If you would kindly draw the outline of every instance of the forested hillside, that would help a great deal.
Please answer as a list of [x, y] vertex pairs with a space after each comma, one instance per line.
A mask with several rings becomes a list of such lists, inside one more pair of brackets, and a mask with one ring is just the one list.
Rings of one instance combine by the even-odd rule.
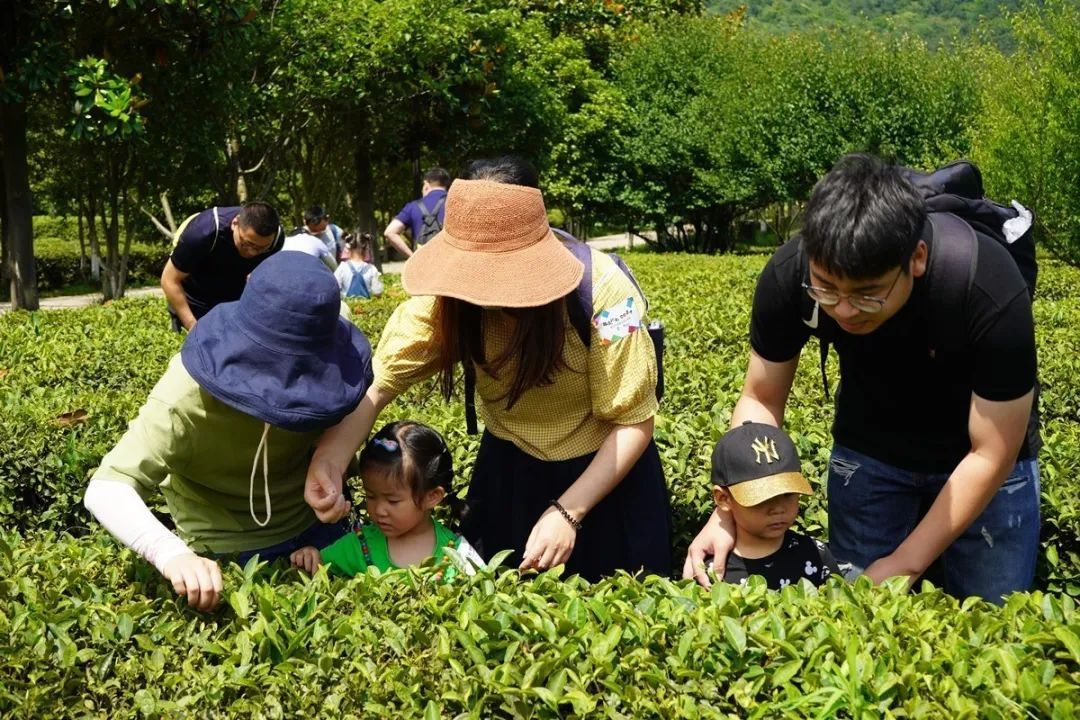
[[723, 0], [710, 0], [706, 4], [710, 12], [727, 13], [746, 5], [751, 24], [782, 33], [818, 27], [838, 28], [849, 27], [872, 28], [879, 31], [916, 34], [934, 46], [978, 32], [985, 33], [984, 37], [1005, 49], [1011, 49], [1014, 42], [1009, 33], [1007, 13], [1021, 8], [1026, 0]]

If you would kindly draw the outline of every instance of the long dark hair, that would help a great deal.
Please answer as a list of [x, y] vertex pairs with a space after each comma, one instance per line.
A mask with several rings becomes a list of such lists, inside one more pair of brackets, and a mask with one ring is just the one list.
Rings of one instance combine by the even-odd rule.
[[439, 349], [440, 390], [447, 401], [453, 394], [456, 363], [482, 369], [496, 379], [509, 365], [513, 365], [514, 375], [505, 397], [507, 410], [511, 409], [526, 391], [534, 387], [552, 384], [556, 371], [567, 366], [563, 355], [566, 329], [565, 298], [541, 306], [504, 310], [512, 315], [515, 321], [513, 332], [505, 350], [491, 358], [487, 356], [484, 345], [484, 309], [471, 303], [448, 297], [439, 297], [436, 306], [435, 341]]
[[419, 505], [424, 495], [435, 488], [443, 487], [454, 527], [461, 524], [468, 512], [468, 506], [457, 494], [453, 486], [454, 474], [452, 455], [441, 435], [430, 426], [411, 420], [402, 420], [385, 425], [369, 440], [360, 454], [359, 467], [362, 477], [367, 467], [378, 466], [388, 472], [394, 481], [409, 489], [415, 503]]
[[[543, 306], [505, 310], [517, 321], [507, 349], [496, 357], [488, 358], [484, 346], [483, 308], [451, 297], [439, 297], [437, 304], [436, 340], [440, 351], [440, 388], [445, 399], [453, 395], [455, 366], [459, 362], [483, 369], [494, 378], [511, 363], [515, 367], [513, 380], [505, 397], [507, 410], [511, 409], [526, 391], [534, 387], [551, 384], [556, 371], [566, 366], [563, 354], [565, 339], [565, 297]], [[475, 160], [469, 164], [463, 179], [488, 181], [539, 188], [538, 172], [528, 161], [518, 155], [507, 155], [497, 158]]]

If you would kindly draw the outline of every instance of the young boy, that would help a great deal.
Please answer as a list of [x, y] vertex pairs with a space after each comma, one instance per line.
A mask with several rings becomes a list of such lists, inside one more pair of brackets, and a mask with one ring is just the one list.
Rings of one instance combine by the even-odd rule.
[[749, 421], [725, 433], [713, 450], [711, 471], [714, 499], [720, 510], [731, 513], [736, 527], [735, 547], [727, 559], [723, 580], [732, 583], [744, 583], [750, 575], [762, 575], [771, 589], [778, 589], [804, 578], [816, 585], [822, 584], [830, 575], [839, 573], [836, 563], [824, 544], [790, 530], [799, 510], [799, 495], [813, 493], [802, 473], [798, 453], [793, 443], [783, 431], [773, 426]]

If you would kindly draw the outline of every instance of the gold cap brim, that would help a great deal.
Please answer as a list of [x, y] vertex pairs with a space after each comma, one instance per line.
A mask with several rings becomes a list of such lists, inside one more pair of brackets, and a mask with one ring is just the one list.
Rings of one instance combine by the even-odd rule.
[[785, 472], [731, 485], [726, 488], [738, 504], [747, 507], [757, 505], [779, 495], [787, 493], [812, 494], [812, 490], [802, 473], [796, 472]]

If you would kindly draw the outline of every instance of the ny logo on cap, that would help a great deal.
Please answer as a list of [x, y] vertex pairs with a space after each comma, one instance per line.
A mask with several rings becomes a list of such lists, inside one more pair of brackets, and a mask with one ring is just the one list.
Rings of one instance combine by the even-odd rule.
[[780, 459], [775, 443], [772, 439], [762, 438], [756, 438], [751, 446], [755, 453], [755, 460], [757, 464], [761, 464], [763, 459], [769, 464]]

